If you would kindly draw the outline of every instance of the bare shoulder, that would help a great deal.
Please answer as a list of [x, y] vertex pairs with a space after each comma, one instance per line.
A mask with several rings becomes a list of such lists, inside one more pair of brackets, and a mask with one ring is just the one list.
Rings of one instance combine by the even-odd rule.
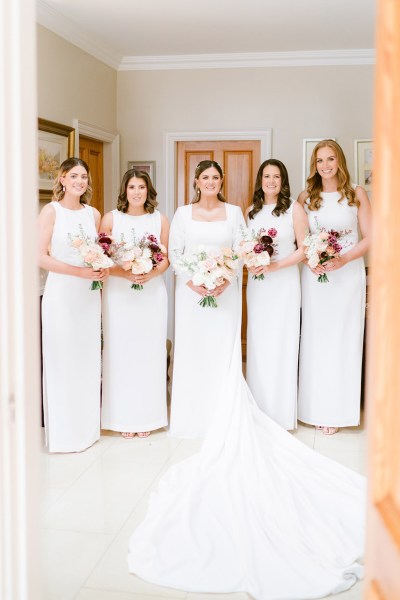
[[365, 189], [361, 186], [357, 185], [355, 189], [355, 194], [358, 201], [359, 199], [360, 205], [365, 205], [365, 204], [369, 205], [370, 203], [368, 195]]
[[297, 200], [293, 202], [293, 214], [296, 216], [305, 215], [304, 204], [303, 204], [298, 200]]
[[247, 220], [247, 219], [249, 215], [249, 214], [253, 208], [253, 205], [249, 205], [251, 206], [248, 206], [246, 210], [244, 215], [246, 220]]
[[297, 202], [302, 206], [304, 206], [306, 199], [307, 201], [308, 195], [307, 190], [303, 190], [299, 195], [297, 199]]
[[39, 221], [43, 224], [49, 225], [53, 225], [55, 221], [55, 217], [56, 213], [55, 209], [52, 203], [47, 203], [41, 210], [39, 216]]

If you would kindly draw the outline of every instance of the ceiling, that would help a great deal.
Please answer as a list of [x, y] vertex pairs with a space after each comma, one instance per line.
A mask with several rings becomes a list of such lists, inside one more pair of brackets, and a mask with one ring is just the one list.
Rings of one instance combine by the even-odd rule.
[[145, 57], [144, 62], [176, 59], [182, 62], [182, 58], [211, 55], [223, 58], [229, 55], [254, 59], [288, 56], [325, 56], [372, 57], [374, 44], [375, 10], [375, 0], [263, 0], [102, 0], [37, 0], [37, 19], [39, 23], [117, 69], [127, 65], [134, 65], [138, 58]]

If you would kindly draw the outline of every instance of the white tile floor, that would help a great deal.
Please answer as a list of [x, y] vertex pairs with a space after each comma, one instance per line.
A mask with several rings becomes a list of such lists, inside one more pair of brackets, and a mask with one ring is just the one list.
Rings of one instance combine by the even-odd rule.
[[[176, 462], [196, 451], [200, 445], [198, 441], [174, 440], [168, 438], [165, 431], [159, 431], [144, 439], [125, 440], [119, 434], [104, 432], [99, 442], [83, 453], [49, 455], [43, 447], [42, 557], [42, 600], [152, 600], [168, 598], [186, 600], [249, 600], [248, 594], [197, 594], [164, 588], [150, 584], [128, 573], [126, 559], [128, 540], [133, 530], [145, 513], [149, 492], [156, 484], [160, 476], [172, 462]], [[365, 474], [366, 431], [363, 427], [346, 429], [333, 436], [325, 436], [312, 427], [300, 426], [295, 436], [318, 451], [360, 472]], [[360, 582], [349, 591], [337, 596], [338, 600], [362, 600], [362, 586]]]

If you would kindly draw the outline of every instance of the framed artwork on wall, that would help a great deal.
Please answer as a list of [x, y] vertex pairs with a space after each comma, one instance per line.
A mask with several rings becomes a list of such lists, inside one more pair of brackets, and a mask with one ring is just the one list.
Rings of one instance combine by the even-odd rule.
[[128, 161], [128, 169], [134, 169], [144, 171], [149, 175], [153, 185], [155, 188], [156, 166], [156, 161]]
[[309, 175], [310, 160], [311, 158], [312, 152], [317, 143], [325, 139], [331, 139], [335, 141], [337, 138], [329, 137], [325, 137], [323, 138], [309, 138], [303, 139], [303, 162], [302, 189], [305, 189], [307, 179]]
[[75, 133], [75, 129], [71, 127], [43, 119], [38, 118], [38, 167], [39, 189], [39, 201], [44, 202], [51, 201], [53, 183], [54, 179], [57, 174], [60, 164], [66, 159], [74, 155]]
[[354, 154], [355, 176], [355, 183], [364, 187], [369, 194], [369, 196], [372, 189], [372, 176], [373, 154], [373, 139], [358, 139], [354, 141]]

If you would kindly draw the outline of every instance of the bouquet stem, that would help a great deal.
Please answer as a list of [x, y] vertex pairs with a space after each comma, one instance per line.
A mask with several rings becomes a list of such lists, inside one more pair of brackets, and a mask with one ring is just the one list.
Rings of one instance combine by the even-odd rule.
[[103, 289], [103, 282], [101, 281], [92, 281], [91, 287], [90, 289], [92, 290]]
[[325, 283], [325, 282], [329, 282], [329, 280], [326, 274], [327, 273], [323, 273], [318, 276], [318, 282]]
[[257, 280], [264, 280], [265, 278], [263, 273], [259, 274], [261, 275], [254, 275], [253, 274], [252, 279]]
[[206, 295], [208, 296], [204, 296], [198, 303], [200, 306], [205, 307], [217, 308], [218, 305], [214, 296], [210, 295]]
[[131, 285], [131, 289], [132, 288], [136, 290], [141, 290], [143, 289], [143, 285], [139, 284], [132, 283], [134, 284]]

